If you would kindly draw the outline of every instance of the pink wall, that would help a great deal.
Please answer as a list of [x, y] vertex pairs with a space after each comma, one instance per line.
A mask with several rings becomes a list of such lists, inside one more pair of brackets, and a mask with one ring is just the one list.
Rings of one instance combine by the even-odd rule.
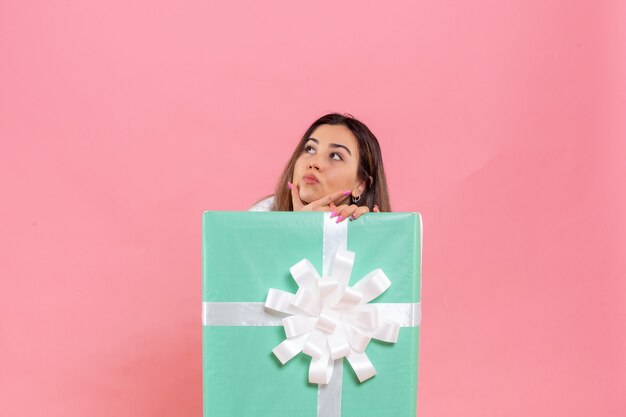
[[614, 416], [626, 414], [626, 169], [626, 52], [626, 4], [621, 1], [511, 0], [397, 2], [384, 6], [358, 1], [317, 3], [217, 2], [169, 0], [35, 2], [31, 0], [0, 2], [0, 410], [1, 416], [201, 416], [200, 261], [201, 211], [209, 209], [243, 209], [271, 189], [295, 141], [313, 119], [328, 111], [351, 112], [369, 124], [382, 143], [395, 210], [420, 210], [425, 220], [424, 301], [418, 416]]

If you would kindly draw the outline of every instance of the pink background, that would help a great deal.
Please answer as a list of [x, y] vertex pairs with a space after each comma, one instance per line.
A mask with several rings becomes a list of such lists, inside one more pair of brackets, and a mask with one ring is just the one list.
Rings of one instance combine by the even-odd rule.
[[244, 209], [271, 190], [298, 137], [315, 118], [329, 111], [351, 112], [370, 126], [382, 144], [395, 211], [421, 211], [425, 224], [422, 339], [418, 416], [617, 416], [626, 414], [626, 169], [626, 4], [622, 1], [517, 0], [366, 2], [315, 2], [161, 1], [61, 1], [3, 0], [0, 11], [0, 416], [201, 416], [201, 212], [208, 209]]

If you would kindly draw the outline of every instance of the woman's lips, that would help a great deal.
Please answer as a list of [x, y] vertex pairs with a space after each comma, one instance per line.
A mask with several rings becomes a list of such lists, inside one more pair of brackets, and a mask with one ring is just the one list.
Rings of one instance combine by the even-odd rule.
[[311, 174], [308, 175], [305, 175], [303, 178], [304, 183], [311, 185], [319, 183], [318, 178]]

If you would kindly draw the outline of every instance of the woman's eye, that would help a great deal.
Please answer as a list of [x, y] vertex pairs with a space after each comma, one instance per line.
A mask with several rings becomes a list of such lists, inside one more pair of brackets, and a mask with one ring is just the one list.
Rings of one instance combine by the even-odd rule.
[[333, 152], [330, 156], [331, 156], [331, 159], [336, 160], [343, 160], [343, 159], [340, 153]]
[[307, 153], [311, 153], [309, 154], [315, 153], [315, 148], [310, 145], [306, 145], [304, 151]]

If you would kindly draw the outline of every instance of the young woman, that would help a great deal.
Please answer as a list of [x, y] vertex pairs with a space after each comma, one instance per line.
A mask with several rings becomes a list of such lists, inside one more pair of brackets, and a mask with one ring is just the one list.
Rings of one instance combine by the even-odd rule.
[[381, 151], [377, 139], [367, 126], [351, 116], [332, 113], [319, 118], [309, 127], [298, 144], [286, 166], [277, 184], [274, 195], [258, 202], [249, 210], [254, 211], [332, 211], [332, 217], [337, 217], [337, 223], [346, 219], [356, 220], [361, 215], [370, 211], [391, 211]]

